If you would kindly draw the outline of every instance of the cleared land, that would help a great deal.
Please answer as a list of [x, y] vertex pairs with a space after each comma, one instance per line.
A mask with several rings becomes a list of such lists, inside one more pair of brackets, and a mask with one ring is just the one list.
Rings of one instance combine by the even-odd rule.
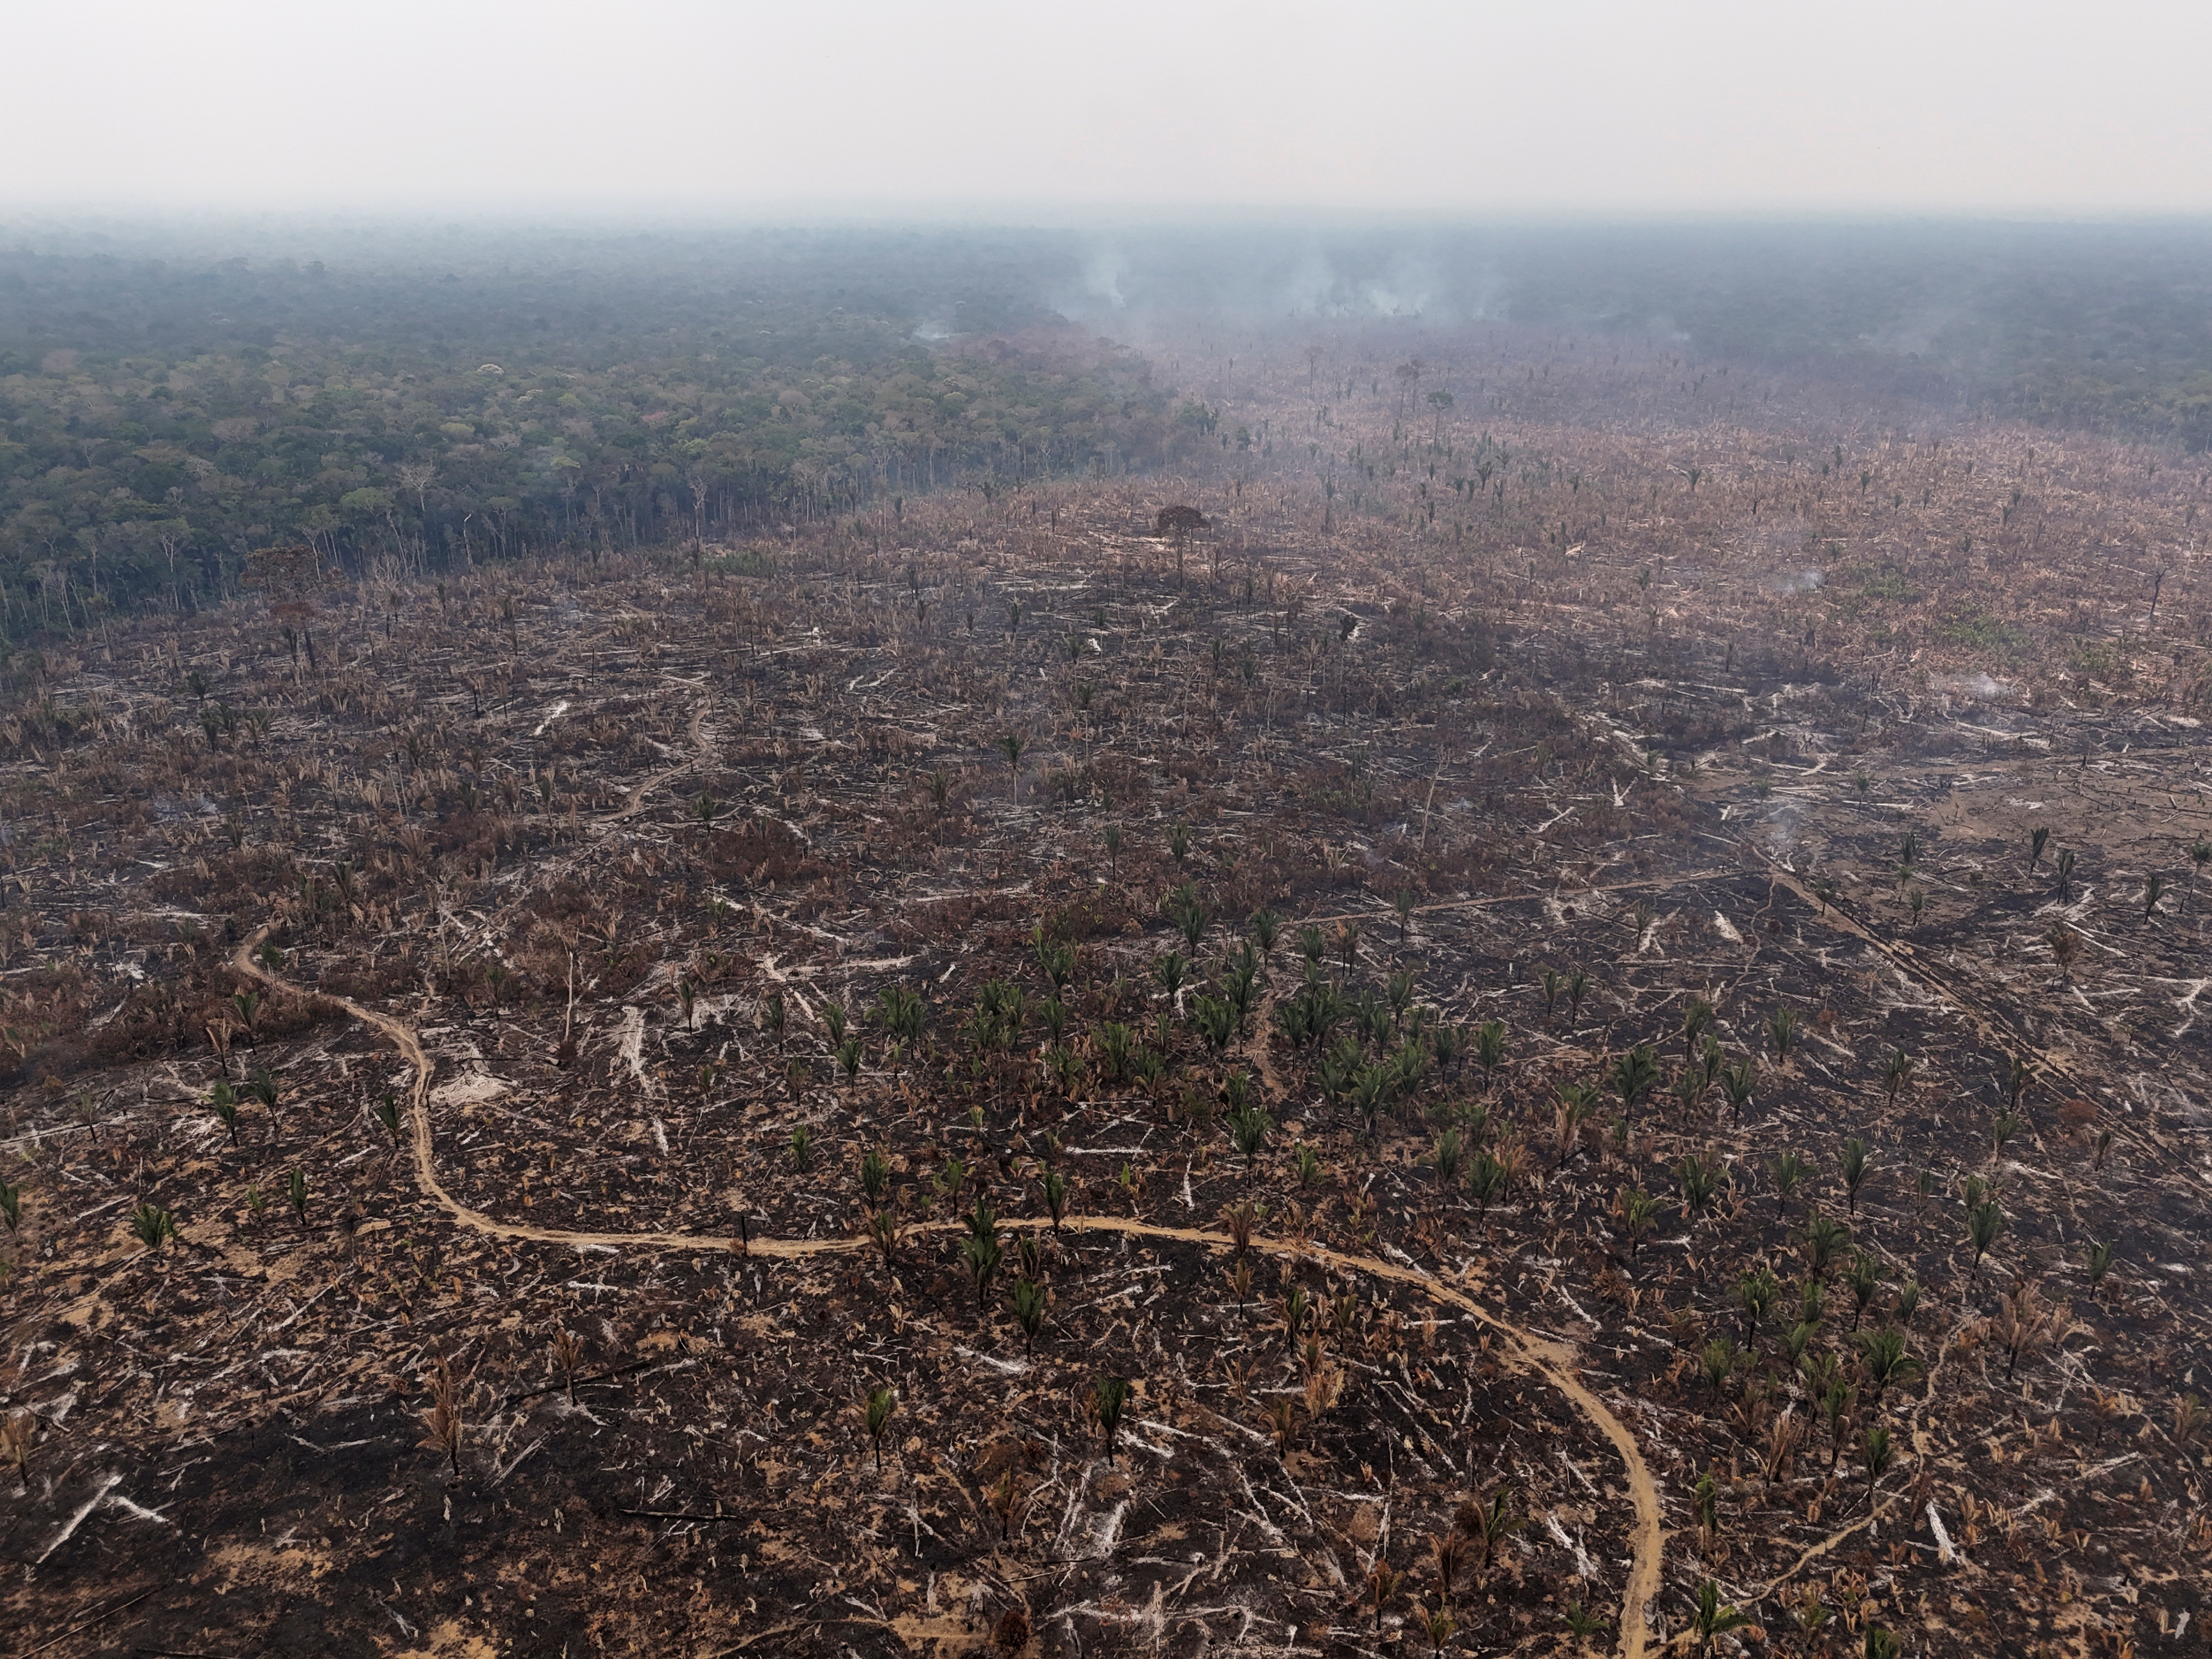
[[[12, 1051], [6, 1534], [17, 1624], [61, 1653], [1261, 1652], [1695, 1650], [1703, 1620], [1755, 1651], [1860, 1651], [1876, 1626], [1917, 1654], [2189, 1652], [2206, 1613], [2203, 1280], [2211, 1127], [2197, 1020], [2209, 823], [2200, 472], [2125, 447], [1898, 410], [1847, 428], [1846, 397], [1506, 333], [1445, 343], [1420, 372], [1372, 341], [1200, 369], [1220, 465], [1187, 478], [1043, 483], [906, 501], [747, 545], [366, 578], [315, 597], [315, 665], [259, 610], [120, 624], [9, 665], [3, 1019]], [[1210, 524], [1164, 538], [1156, 514], [1187, 502]]]

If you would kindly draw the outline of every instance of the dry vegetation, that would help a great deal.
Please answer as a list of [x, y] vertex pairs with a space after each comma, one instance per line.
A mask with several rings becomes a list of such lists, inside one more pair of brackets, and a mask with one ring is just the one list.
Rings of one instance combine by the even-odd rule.
[[[316, 599], [314, 666], [261, 611], [125, 626], [14, 660], [5, 731], [6, 1252], [0, 1451], [15, 1649], [72, 1654], [1374, 1653], [2176, 1654], [2204, 1650], [2208, 1116], [2203, 1036], [2207, 629], [2194, 461], [1901, 409], [1850, 425], [1848, 398], [1593, 343], [1502, 335], [1430, 342], [1422, 374], [1387, 339], [1182, 365], [1230, 446], [1207, 476], [1061, 483], [906, 501], [760, 545], [484, 568], [418, 587], [374, 575]], [[1158, 509], [1188, 501], [1210, 525], [1158, 537]]]

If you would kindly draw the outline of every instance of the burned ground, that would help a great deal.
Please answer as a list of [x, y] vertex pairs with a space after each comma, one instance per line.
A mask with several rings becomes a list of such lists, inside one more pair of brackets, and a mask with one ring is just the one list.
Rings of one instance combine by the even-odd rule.
[[[1974, 425], [1917, 439], [1732, 408], [1541, 342], [1512, 342], [1484, 433], [1412, 430], [1379, 391], [1325, 400], [1305, 359], [1219, 371], [1240, 419], [1317, 435], [1186, 480], [1038, 484], [792, 532], [732, 560], [566, 557], [422, 580], [380, 571], [329, 609], [313, 672], [255, 614], [143, 622], [18, 658], [6, 731], [9, 1248], [10, 1607], [52, 1651], [477, 1653], [1516, 1651], [1693, 1647], [1704, 1585], [1751, 1650], [1856, 1652], [1879, 1627], [1917, 1655], [2203, 1650], [2206, 1111], [2198, 1008], [2207, 818], [2198, 478], [2119, 446]], [[1213, 521], [1179, 543], [1146, 533], [1182, 500]], [[878, 1461], [864, 1402], [892, 1391]], [[1134, 1388], [1109, 1435], [1098, 1385]], [[441, 1361], [459, 1432], [433, 1422]]]

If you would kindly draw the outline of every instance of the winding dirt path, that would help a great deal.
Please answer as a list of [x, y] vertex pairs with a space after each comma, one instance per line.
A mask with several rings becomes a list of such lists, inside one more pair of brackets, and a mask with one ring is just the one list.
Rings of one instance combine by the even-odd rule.
[[[1576, 1356], [1569, 1346], [1535, 1334], [1488, 1311], [1470, 1296], [1418, 1267], [1375, 1257], [1347, 1255], [1324, 1247], [1255, 1237], [1249, 1248], [1270, 1256], [1304, 1261], [1407, 1285], [1474, 1320], [1504, 1340], [1508, 1370], [1534, 1372], [1559, 1391], [1609, 1442], [1622, 1461], [1632, 1510], [1632, 1562], [1619, 1619], [1621, 1659], [1643, 1659], [1650, 1639], [1645, 1612], [1659, 1585], [1664, 1543], [1663, 1516], [1656, 1485], [1631, 1431], [1582, 1381]], [[415, 1177], [419, 1188], [459, 1224], [496, 1239], [566, 1246], [726, 1252], [774, 1259], [796, 1259], [849, 1253], [876, 1248], [866, 1236], [806, 1240], [759, 1237], [745, 1240], [700, 1234], [653, 1231], [613, 1233], [550, 1229], [500, 1219], [463, 1203], [443, 1184], [435, 1168], [428, 1103], [432, 1065], [414, 1030], [395, 1018], [343, 997], [298, 986], [263, 968], [252, 957], [270, 930], [264, 925], [240, 945], [231, 961], [234, 971], [276, 989], [331, 1004], [387, 1036], [413, 1070], [408, 1112]], [[1227, 1233], [1153, 1224], [1121, 1217], [1069, 1215], [1060, 1224], [1061, 1231], [1116, 1233], [1186, 1243], [1225, 1251], [1236, 1247]], [[1040, 1230], [1053, 1224], [1045, 1218], [1009, 1218], [1002, 1225]], [[924, 1234], [957, 1231], [959, 1223], [938, 1221], [911, 1230]]]

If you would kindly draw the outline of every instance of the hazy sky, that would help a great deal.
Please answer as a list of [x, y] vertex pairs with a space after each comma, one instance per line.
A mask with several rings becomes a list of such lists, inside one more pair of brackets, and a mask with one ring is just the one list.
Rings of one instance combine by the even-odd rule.
[[510, 210], [1038, 212], [1226, 205], [1547, 213], [1770, 210], [2212, 210], [2212, 6], [2172, 0], [2060, 6], [2049, 1], [1556, 0], [1231, 3], [1165, 0], [1084, 5], [957, 0], [902, 4], [440, 0], [17, 0], [6, 32], [15, 70], [0, 109], [0, 201], [48, 206]]

